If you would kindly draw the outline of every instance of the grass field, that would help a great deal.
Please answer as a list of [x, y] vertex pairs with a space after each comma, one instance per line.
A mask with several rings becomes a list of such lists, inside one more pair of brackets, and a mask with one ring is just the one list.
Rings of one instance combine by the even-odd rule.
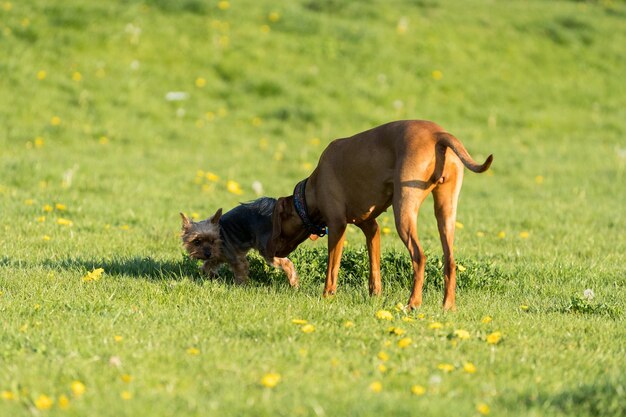
[[[348, 1], [330, 0], [259, 1], [145, 0], [0, 2], [0, 416], [105, 416], [332, 416], [417, 415], [440, 416], [623, 416], [626, 411], [626, 215], [626, 25], [626, 3], [619, 1], [489, 1], [467, 0]], [[407, 314], [396, 306], [407, 301], [411, 284], [409, 258], [394, 230], [391, 212], [383, 214], [383, 296], [367, 296], [367, 257], [360, 231], [350, 228], [336, 297], [321, 298], [326, 261], [326, 239], [304, 244], [291, 256], [301, 276], [301, 288], [294, 292], [280, 273], [270, 270], [252, 253], [252, 284], [237, 288], [227, 270], [216, 280], [204, 280], [179, 246], [180, 210], [201, 218], [261, 195], [290, 195], [295, 184], [310, 173], [326, 143], [389, 121], [408, 118], [434, 120], [461, 139], [477, 161], [493, 153], [495, 162], [486, 174], [467, 173], [461, 196], [455, 246], [460, 272], [456, 313], [441, 312], [441, 251], [430, 197], [419, 216], [420, 237], [429, 257], [423, 308]], [[100, 279], [84, 279], [100, 267]]]

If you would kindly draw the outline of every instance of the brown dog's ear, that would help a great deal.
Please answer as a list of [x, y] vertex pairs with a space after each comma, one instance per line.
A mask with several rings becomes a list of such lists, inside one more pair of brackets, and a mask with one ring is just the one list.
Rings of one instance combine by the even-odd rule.
[[211, 218], [211, 223], [213, 224], [217, 224], [219, 220], [222, 215], [222, 208], [219, 208], [216, 212]]
[[267, 251], [270, 257], [274, 257], [276, 253], [276, 241], [280, 235], [282, 230], [282, 213], [285, 211], [286, 199], [285, 197], [279, 197], [272, 213], [272, 234], [268, 242]]
[[183, 213], [181, 212], [179, 213], [182, 219], [182, 229], [185, 230], [189, 228], [191, 224], [191, 222], [187, 216]]
[[310, 240], [315, 241], [319, 238], [319, 236], [315, 234], [311, 234], [309, 237]]

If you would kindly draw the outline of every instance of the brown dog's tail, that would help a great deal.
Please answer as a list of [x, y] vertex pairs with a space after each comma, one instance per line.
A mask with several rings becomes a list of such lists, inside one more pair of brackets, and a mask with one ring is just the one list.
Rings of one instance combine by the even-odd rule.
[[480, 173], [486, 171], [490, 166], [493, 160], [493, 155], [489, 155], [485, 162], [481, 165], [474, 161], [460, 141], [452, 135], [446, 132], [437, 132], [435, 135], [437, 139], [437, 146], [441, 148], [444, 152], [446, 147], [452, 149], [462, 162], [466, 168], [476, 173]]

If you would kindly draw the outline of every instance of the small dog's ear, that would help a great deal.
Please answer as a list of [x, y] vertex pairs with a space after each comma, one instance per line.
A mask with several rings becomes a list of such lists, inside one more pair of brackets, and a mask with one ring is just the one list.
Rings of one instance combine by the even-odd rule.
[[219, 208], [216, 212], [211, 218], [211, 223], [213, 224], [217, 224], [219, 220], [222, 215], [222, 208]]
[[184, 213], [181, 212], [179, 213], [182, 219], [182, 226], [183, 230], [185, 230], [189, 228], [191, 224], [191, 222]]

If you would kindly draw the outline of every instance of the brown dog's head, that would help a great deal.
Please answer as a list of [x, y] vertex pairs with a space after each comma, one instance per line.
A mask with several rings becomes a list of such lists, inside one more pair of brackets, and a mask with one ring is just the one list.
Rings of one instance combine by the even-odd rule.
[[217, 258], [221, 256], [221, 245], [219, 225], [219, 220], [222, 214], [221, 207], [213, 216], [205, 220], [198, 222], [193, 222], [182, 213], [180, 213], [182, 220], [182, 231], [181, 236], [183, 245], [191, 258], [203, 260], [208, 260], [212, 258]]
[[273, 231], [267, 249], [270, 256], [281, 257], [287, 257], [298, 245], [311, 236], [305, 227], [301, 219], [295, 209], [293, 196], [288, 197], [280, 197], [277, 201], [272, 214], [272, 223]]

